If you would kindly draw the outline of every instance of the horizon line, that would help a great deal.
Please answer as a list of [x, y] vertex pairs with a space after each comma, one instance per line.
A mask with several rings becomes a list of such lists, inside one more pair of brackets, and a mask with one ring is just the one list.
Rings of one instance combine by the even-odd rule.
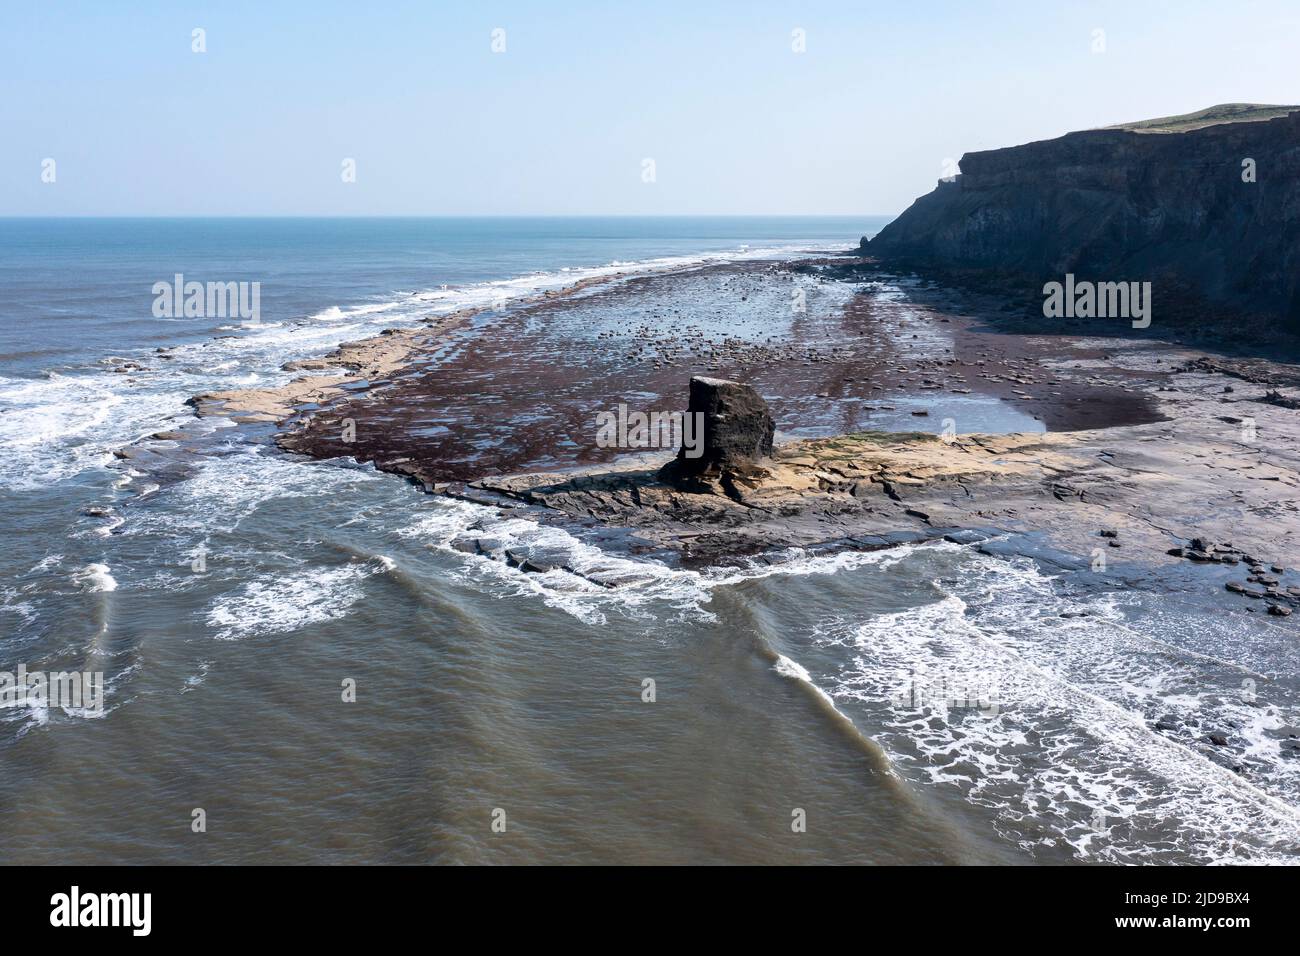
[[145, 220], [186, 219], [610, 219], [614, 218], [645, 219], [727, 218], [740, 219], [783, 218], [831, 218], [844, 219], [867, 218], [893, 218], [901, 213], [655, 213], [651, 214], [635, 213], [447, 213], [425, 214], [313, 214], [291, 213], [263, 214], [69, 214], [0, 214], [0, 220], [91, 219], [132, 219]]

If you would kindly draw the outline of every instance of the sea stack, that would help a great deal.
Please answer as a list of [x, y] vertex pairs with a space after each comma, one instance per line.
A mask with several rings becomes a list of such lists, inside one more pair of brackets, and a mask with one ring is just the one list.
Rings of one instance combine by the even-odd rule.
[[706, 377], [691, 377], [687, 416], [700, 415], [703, 429], [702, 453], [690, 458], [685, 447], [679, 450], [677, 458], [663, 469], [662, 475], [669, 480], [750, 475], [761, 470], [761, 462], [772, 454], [775, 425], [765, 401], [752, 386], [736, 382]]

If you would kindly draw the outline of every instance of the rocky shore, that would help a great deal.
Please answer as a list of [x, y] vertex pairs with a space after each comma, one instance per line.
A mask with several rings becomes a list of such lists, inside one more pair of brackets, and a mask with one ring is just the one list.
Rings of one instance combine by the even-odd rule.
[[[865, 433], [786, 443], [760, 458], [691, 477], [641, 462], [620, 468], [482, 479], [451, 491], [486, 503], [503, 498], [560, 512], [573, 519], [625, 527], [656, 548], [679, 551], [686, 560], [717, 562], [737, 555], [778, 554], [784, 549], [865, 549], [937, 536], [970, 543], [998, 535], [1035, 535], [1074, 560], [1074, 566], [1105, 572], [1110, 564], [1157, 567], [1181, 560], [1215, 564], [1233, 576], [1211, 584], [1253, 599], [1284, 617], [1300, 598], [1300, 575], [1290, 570], [1300, 561], [1292, 534], [1300, 517], [1296, 494], [1300, 447], [1293, 412], [1256, 396], [1224, 392], [1222, 372], [1205, 372], [1193, 361], [1163, 373], [1165, 384], [1155, 386], [1178, 416], [1158, 423], [1068, 433], [940, 436], [922, 433]], [[1226, 405], [1250, 405], [1255, 432], [1243, 432], [1240, 417], [1223, 414]], [[1134, 368], [1150, 361], [1134, 356]]]
[[[456, 350], [426, 329], [343, 347], [327, 364], [350, 361], [350, 385], [302, 398], [289, 392], [207, 396], [198, 403], [205, 413], [276, 419], [278, 444], [322, 459], [344, 455], [406, 477], [427, 489], [584, 528], [612, 546], [688, 564], [786, 560], [791, 552], [874, 548], [941, 536], [995, 549], [1006, 536], [1039, 542], [1067, 566], [1109, 573], [1186, 565], [1224, 600], [1283, 615], [1296, 605], [1300, 482], [1300, 368], [1258, 356], [1220, 354], [1102, 326], [1028, 334], [995, 293], [956, 289], [852, 257], [699, 270], [696, 274], [649, 277], [524, 306], [465, 333]], [[596, 448], [592, 411], [638, 397], [644, 406], [705, 411], [711, 418], [713, 449], [695, 466], [671, 450]], [[551, 570], [556, 562], [546, 554], [510, 554], [470, 535], [455, 546], [531, 570]], [[807, 283], [814, 305], [770, 335], [770, 304], [785, 303], [796, 283]], [[701, 312], [683, 321], [664, 302], [686, 289]], [[728, 315], [746, 302], [762, 309], [753, 335]], [[1009, 414], [1039, 427], [1032, 431], [973, 427]], [[701, 326], [671, 336], [654, 322], [656, 302], [664, 319]], [[723, 405], [744, 423], [739, 435], [718, 430]], [[717, 312], [732, 334], [709, 335], [704, 310]], [[135, 447], [133, 464], [147, 467], [148, 449]], [[341, 428], [351, 420], [356, 440], [346, 442]]]
[[[193, 397], [190, 402], [200, 416], [229, 415], [241, 423], [284, 422], [304, 406], [322, 404], [345, 394], [349, 387], [382, 382], [401, 371], [419, 356], [444, 347], [453, 332], [465, 330], [474, 318], [488, 312], [490, 308], [472, 308], [459, 310], [443, 316], [430, 315], [419, 327], [412, 329], [387, 329], [372, 338], [344, 343], [324, 357], [288, 362], [281, 369], [286, 372], [303, 373], [282, 386], [205, 393]], [[591, 286], [622, 279], [621, 272], [609, 277], [599, 277], [572, 283], [567, 288], [524, 299], [516, 304], [523, 307], [579, 294]]]

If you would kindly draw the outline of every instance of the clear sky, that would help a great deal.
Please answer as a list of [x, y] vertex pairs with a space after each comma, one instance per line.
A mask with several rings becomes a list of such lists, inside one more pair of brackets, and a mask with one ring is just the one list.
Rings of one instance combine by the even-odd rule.
[[[973, 150], [1048, 138], [1075, 129], [1194, 110], [1222, 102], [1300, 103], [1300, 3], [1239, 0], [929, 2], [898, 0], [810, 2], [631, 0], [524, 2], [271, 2], [81, 2], [0, 0], [0, 215], [892, 214], [934, 186], [946, 160]], [[194, 28], [205, 30], [206, 53], [192, 52]], [[356, 182], [343, 183], [343, 160], [355, 159]], [[41, 182], [45, 159], [54, 159], [54, 183]], [[492, 51], [494, 29], [504, 30], [504, 52]], [[794, 30], [804, 30], [806, 51], [795, 52]], [[1104, 30], [1104, 52], [1094, 52], [1094, 30]], [[644, 182], [645, 159], [654, 161], [654, 182]]]

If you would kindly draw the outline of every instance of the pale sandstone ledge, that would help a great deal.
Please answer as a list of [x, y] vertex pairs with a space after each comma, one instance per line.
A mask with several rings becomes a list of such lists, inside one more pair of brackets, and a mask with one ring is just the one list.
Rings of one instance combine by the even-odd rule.
[[387, 377], [401, 370], [414, 352], [431, 347], [482, 309], [456, 312], [410, 330], [386, 330], [373, 338], [345, 343], [325, 357], [285, 363], [284, 371], [311, 371], [319, 373], [298, 377], [283, 386], [232, 390], [200, 394], [189, 400], [199, 416], [228, 415], [241, 422], [282, 422], [292, 416], [298, 407], [307, 404], [322, 404], [341, 394], [345, 385]]
[[1051, 449], [1052, 440], [1040, 435], [964, 436], [947, 443], [932, 435], [872, 432], [783, 444], [743, 475], [727, 473], [681, 483], [665, 480], [658, 461], [641, 459], [627, 464], [553, 474], [532, 474], [479, 480], [453, 492], [473, 498], [476, 491], [488, 492], [606, 524], [627, 527], [653, 543], [700, 558], [755, 553], [773, 548], [803, 547], [838, 541], [852, 547], [854, 537], [875, 537], [904, 529], [973, 527], [982, 523], [993, 525], [1010, 513], [1006, 508], [983, 510], [971, 507], [973, 484], [998, 485], [1004, 494], [1036, 484], [1047, 469], [1065, 468], [1068, 463]]
[[[229, 390], [195, 395], [188, 402], [199, 416], [226, 415], [241, 423], [269, 422], [282, 423], [293, 416], [302, 406], [323, 404], [341, 395], [348, 385], [388, 378], [404, 370], [415, 355], [438, 348], [455, 331], [466, 326], [474, 317], [492, 310], [492, 305], [462, 309], [443, 316], [431, 316], [415, 328], [387, 329], [370, 338], [343, 343], [335, 350], [320, 358], [296, 360], [281, 366], [285, 372], [305, 371], [315, 373], [296, 378], [281, 386]], [[617, 281], [627, 276], [622, 271], [605, 276], [597, 276], [577, 281], [561, 289], [512, 300], [511, 308], [566, 298], [595, 286]]]

